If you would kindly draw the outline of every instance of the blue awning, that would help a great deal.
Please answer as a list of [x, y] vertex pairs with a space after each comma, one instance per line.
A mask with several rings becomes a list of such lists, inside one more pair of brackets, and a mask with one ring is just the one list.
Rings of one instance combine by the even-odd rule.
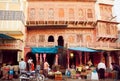
[[56, 54], [58, 51], [58, 47], [56, 46], [54, 47], [32, 47], [31, 50], [33, 53], [49, 53]]
[[76, 51], [89, 52], [99, 52], [96, 50], [85, 47], [72, 47], [67, 49], [71, 50]]
[[8, 35], [4, 34], [0, 34], [0, 39], [16, 39]]

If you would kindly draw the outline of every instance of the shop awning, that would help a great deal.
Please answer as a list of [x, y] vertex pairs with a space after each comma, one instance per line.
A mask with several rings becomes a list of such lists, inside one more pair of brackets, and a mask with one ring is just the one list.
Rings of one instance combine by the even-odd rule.
[[76, 51], [89, 52], [100, 52], [94, 49], [92, 49], [85, 47], [72, 47], [67, 49], [71, 50]]
[[56, 54], [58, 51], [58, 47], [56, 46], [54, 47], [32, 47], [31, 50], [33, 53], [47, 53]]
[[0, 34], [0, 39], [16, 39], [8, 35], [4, 34]]
[[116, 51], [120, 50], [120, 49], [113, 48], [103, 47], [97, 47], [95, 48], [91, 48], [91, 49], [104, 51]]

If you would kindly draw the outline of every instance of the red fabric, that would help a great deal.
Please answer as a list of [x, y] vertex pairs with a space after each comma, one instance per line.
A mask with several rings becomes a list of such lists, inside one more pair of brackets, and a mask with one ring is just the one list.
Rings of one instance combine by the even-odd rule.
[[35, 64], [31, 63], [31, 71], [34, 71], [34, 65]]

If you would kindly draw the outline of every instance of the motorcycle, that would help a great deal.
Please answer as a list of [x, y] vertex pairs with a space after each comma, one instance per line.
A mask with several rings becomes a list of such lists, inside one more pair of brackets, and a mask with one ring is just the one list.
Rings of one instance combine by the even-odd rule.
[[36, 71], [25, 71], [21, 72], [21, 74], [19, 78], [20, 78], [20, 81], [44, 81], [45, 77], [45, 76]]

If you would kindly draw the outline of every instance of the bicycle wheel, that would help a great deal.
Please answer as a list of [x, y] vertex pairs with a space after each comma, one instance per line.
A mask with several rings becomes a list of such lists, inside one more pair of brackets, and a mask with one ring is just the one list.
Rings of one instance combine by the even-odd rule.
[[37, 76], [37, 81], [44, 81], [45, 80], [45, 76], [40, 74]]

